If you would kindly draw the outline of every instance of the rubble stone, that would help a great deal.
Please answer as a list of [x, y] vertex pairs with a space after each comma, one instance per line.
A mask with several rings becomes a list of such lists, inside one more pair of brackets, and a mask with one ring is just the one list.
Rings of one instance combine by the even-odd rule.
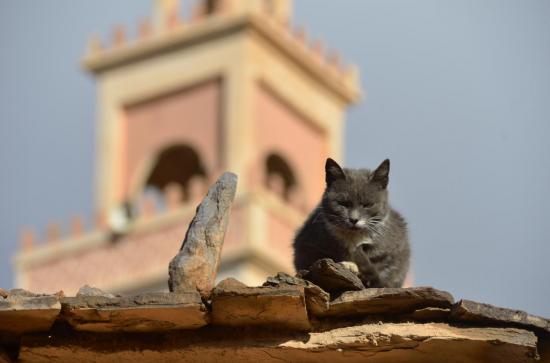
[[106, 292], [98, 288], [92, 287], [88, 285], [85, 285], [79, 289], [76, 295], [76, 297], [85, 296], [102, 296], [110, 298], [114, 298], [116, 296], [114, 295]]
[[206, 308], [203, 304], [197, 291], [178, 293], [147, 293], [135, 296], [117, 297], [111, 297], [103, 295], [82, 295], [62, 299], [62, 316], [75, 330], [101, 332], [116, 332], [120, 331], [129, 332], [163, 331], [181, 329], [195, 329], [208, 324], [208, 317]]
[[0, 297], [3, 298], [7, 298], [8, 294], [7, 291], [1, 288], [0, 289]]
[[269, 286], [257, 287], [248, 287], [234, 279], [230, 278], [222, 281], [216, 286], [212, 293], [212, 323], [216, 325], [231, 326], [248, 326], [260, 325], [283, 329], [306, 330], [311, 329], [307, 313], [304, 290], [303, 286], [282, 285], [278, 287]]
[[219, 265], [220, 255], [229, 218], [230, 208], [235, 195], [237, 184], [237, 178], [236, 174], [225, 172], [209, 190], [206, 196], [197, 208], [196, 214], [191, 222], [179, 252], [171, 261], [169, 267], [169, 289], [173, 292], [187, 291], [197, 289], [204, 299], [208, 299], [214, 284]]
[[443, 308], [450, 308], [454, 300], [451, 294], [446, 292], [429, 287], [415, 287], [411, 288], [371, 288], [358, 291], [349, 291], [344, 293], [339, 297], [331, 302], [329, 309], [324, 315], [329, 316], [349, 316], [371, 314], [397, 314], [410, 313], [418, 309], [430, 307]]
[[18, 335], [31, 332], [41, 332], [48, 331], [53, 324], [60, 311], [61, 307], [58, 296], [54, 295], [35, 294], [22, 289], [11, 289], [5, 298], [0, 299], [0, 333], [3, 335]]
[[524, 327], [530, 329], [540, 329], [550, 334], [550, 320], [529, 314], [523, 311], [498, 307], [488, 304], [476, 302], [468, 300], [461, 300], [453, 306], [451, 312], [451, 317], [456, 320], [462, 321], [486, 323], [493, 323], [505, 325], [514, 325]]
[[316, 261], [308, 270], [307, 273], [303, 272], [300, 273], [301, 277], [312, 282], [331, 294], [332, 295], [337, 295], [345, 291], [361, 290], [365, 288], [358, 276], [351, 271], [340, 264], [335, 262], [332, 259], [327, 258]]
[[330, 295], [318, 286], [309, 281], [280, 272], [275, 277], [268, 277], [267, 281], [262, 285], [267, 286], [273, 286], [277, 287], [282, 286], [303, 286], [304, 288], [307, 309], [309, 313], [315, 316], [321, 315], [328, 310], [329, 306]]

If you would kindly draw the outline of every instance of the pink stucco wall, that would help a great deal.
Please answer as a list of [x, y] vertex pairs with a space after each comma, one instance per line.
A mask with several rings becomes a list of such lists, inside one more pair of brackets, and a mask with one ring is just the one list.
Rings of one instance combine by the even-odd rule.
[[147, 167], [155, 156], [167, 147], [177, 144], [184, 144], [193, 148], [198, 154], [209, 174], [220, 167], [221, 131], [221, 80], [212, 80], [193, 87], [127, 107], [125, 116], [123, 120], [123, 132], [122, 136], [125, 146], [125, 150], [120, 150], [123, 156], [122, 167], [123, 171], [121, 191], [120, 195], [127, 196], [136, 178], [147, 178], [142, 173], [147, 172]]
[[268, 212], [268, 223], [267, 227], [268, 233], [268, 249], [275, 252], [274, 256], [279, 257], [286, 266], [292, 266], [293, 254], [292, 242], [296, 231], [296, 227], [290, 224], [282, 218], [272, 211]]
[[127, 282], [129, 278], [136, 282], [142, 281], [151, 277], [151, 273], [157, 272], [160, 266], [166, 266], [166, 272], [168, 277], [167, 267], [170, 260], [178, 251], [186, 229], [189, 218], [185, 221], [179, 221], [145, 233], [130, 234], [114, 243], [83, 251], [68, 258], [60, 258], [51, 260], [27, 270], [26, 277], [28, 284], [24, 287], [32, 291], [49, 293], [62, 290], [68, 295], [74, 295], [79, 288], [85, 284], [101, 288], [114, 284]]
[[[166, 270], [166, 282], [168, 278], [168, 265], [170, 261], [178, 252], [190, 221], [194, 213], [194, 208], [191, 208], [188, 215], [176, 220], [159, 224], [151, 220], [156, 226], [141, 232], [130, 233], [114, 243], [109, 243], [73, 254], [69, 258], [63, 257], [56, 258], [24, 270], [26, 283], [24, 288], [36, 292], [52, 293], [61, 290], [67, 295], [73, 295], [85, 284], [101, 288], [114, 285], [124, 285], [130, 283], [141, 283], [147, 281], [159, 271]], [[243, 248], [243, 241], [242, 236], [244, 224], [242, 207], [236, 205], [232, 210], [221, 258]]]
[[[328, 150], [328, 141], [326, 136], [323, 132], [304, 117], [295, 111], [271, 91], [262, 85], [257, 86], [255, 100], [255, 136], [253, 141], [257, 152], [254, 161], [254, 168], [265, 171], [265, 161], [269, 154], [274, 153], [282, 157], [290, 166], [298, 182], [299, 192], [305, 198], [306, 206], [310, 209], [317, 205], [324, 188], [324, 163], [326, 159]], [[256, 178], [254, 182], [259, 183], [264, 181], [260, 178]]]

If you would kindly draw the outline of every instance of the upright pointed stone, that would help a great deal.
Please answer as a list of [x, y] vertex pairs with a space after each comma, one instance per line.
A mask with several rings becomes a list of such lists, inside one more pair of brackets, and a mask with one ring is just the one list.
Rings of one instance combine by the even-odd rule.
[[234, 173], [225, 172], [209, 190], [206, 196], [197, 208], [196, 214], [191, 222], [179, 252], [172, 260], [169, 265], [169, 288], [171, 292], [180, 292], [192, 290], [198, 290], [201, 295], [205, 299], [209, 297], [214, 284], [219, 264], [221, 251], [229, 218], [230, 208], [235, 195], [237, 183], [237, 177]]

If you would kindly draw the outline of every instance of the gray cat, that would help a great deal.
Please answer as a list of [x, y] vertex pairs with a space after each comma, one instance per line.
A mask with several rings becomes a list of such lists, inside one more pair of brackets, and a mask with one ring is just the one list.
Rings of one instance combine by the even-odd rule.
[[387, 187], [389, 179], [390, 162], [386, 158], [374, 172], [366, 169], [343, 169], [333, 160], [328, 158], [325, 165], [326, 177], [326, 188], [319, 206], [313, 211], [297, 234], [294, 241], [294, 263], [296, 270], [306, 269], [319, 259], [330, 258], [357, 273], [366, 287], [398, 287], [402, 286], [409, 267], [410, 251], [406, 223], [403, 217], [389, 206]]

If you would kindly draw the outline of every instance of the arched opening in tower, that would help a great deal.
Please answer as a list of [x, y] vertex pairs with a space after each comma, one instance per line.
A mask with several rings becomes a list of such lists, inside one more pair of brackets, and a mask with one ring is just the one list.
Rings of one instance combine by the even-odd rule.
[[152, 170], [146, 182], [145, 190], [155, 189], [159, 192], [165, 191], [169, 188], [178, 188], [181, 190], [182, 198], [185, 202], [193, 198], [192, 184], [194, 180], [205, 181], [207, 176], [206, 171], [198, 154], [194, 149], [186, 145], [173, 145], [166, 148], [160, 153]]
[[292, 170], [287, 162], [280, 156], [276, 154], [270, 154], [266, 159], [265, 165], [266, 169], [266, 175], [265, 182], [268, 189], [281, 196], [284, 200], [289, 201], [292, 193], [297, 186], [297, 181]]

